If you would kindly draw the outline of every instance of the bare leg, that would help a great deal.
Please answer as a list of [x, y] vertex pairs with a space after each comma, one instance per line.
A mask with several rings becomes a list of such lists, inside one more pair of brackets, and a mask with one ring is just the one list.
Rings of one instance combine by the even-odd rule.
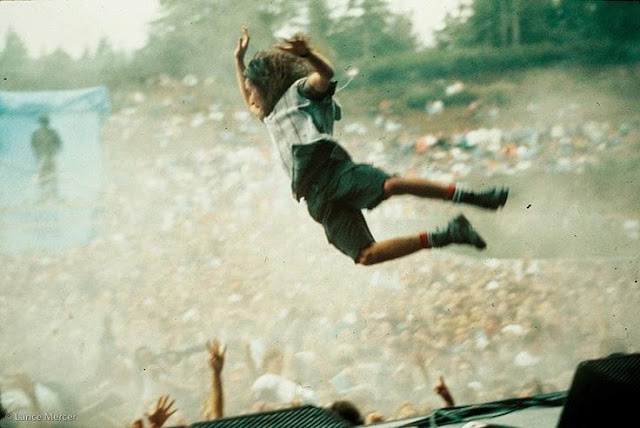
[[424, 248], [418, 235], [395, 238], [379, 242], [375, 242], [361, 252], [357, 262], [363, 265], [371, 265], [395, 259], [409, 255], [418, 251]]
[[384, 184], [384, 194], [385, 198], [400, 195], [412, 195], [427, 198], [442, 199], [446, 200], [452, 198], [455, 186], [420, 178], [411, 178], [394, 176], [387, 179]]
[[394, 238], [379, 242], [375, 242], [360, 252], [357, 263], [364, 265], [372, 265], [399, 258], [412, 254], [422, 249], [436, 248], [443, 247], [453, 244], [463, 244], [475, 246], [478, 249], [484, 249], [486, 244], [482, 237], [476, 232], [469, 222], [463, 215], [459, 215], [448, 223], [446, 230], [436, 230], [430, 233], [424, 232], [417, 235]]
[[498, 189], [493, 188], [480, 192], [459, 189], [456, 184], [447, 184], [420, 178], [411, 178], [394, 176], [387, 179], [384, 184], [384, 195], [385, 199], [398, 195], [412, 195], [420, 197], [447, 200], [456, 203], [465, 203], [488, 209], [495, 210], [505, 205], [509, 193], [507, 188]]

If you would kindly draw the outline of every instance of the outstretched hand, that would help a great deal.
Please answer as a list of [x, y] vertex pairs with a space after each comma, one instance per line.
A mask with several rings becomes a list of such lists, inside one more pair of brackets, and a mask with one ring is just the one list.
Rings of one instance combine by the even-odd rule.
[[250, 40], [249, 30], [246, 26], [242, 26], [241, 33], [241, 37], [238, 39], [236, 48], [234, 54], [236, 59], [244, 59], [245, 54], [248, 49]]
[[219, 340], [216, 339], [212, 342], [207, 342], [207, 348], [210, 354], [209, 357], [209, 363], [211, 367], [214, 372], [220, 374], [223, 368], [226, 350], [226, 345], [221, 345]]
[[169, 395], [164, 395], [159, 397], [154, 409], [151, 413], [145, 413], [145, 415], [151, 424], [151, 428], [158, 428], [162, 427], [167, 420], [178, 410], [176, 409], [171, 410], [171, 408], [175, 402], [175, 400], [169, 401], [170, 398]]
[[299, 34], [287, 39], [283, 39], [284, 44], [280, 43], [275, 45], [276, 48], [282, 51], [290, 53], [296, 56], [303, 57], [308, 56], [311, 50], [309, 43], [309, 38], [305, 35]]
[[440, 376], [438, 384], [434, 387], [434, 391], [446, 402], [447, 407], [451, 407], [455, 405], [454, 401], [446, 384], [444, 380], [443, 376]]

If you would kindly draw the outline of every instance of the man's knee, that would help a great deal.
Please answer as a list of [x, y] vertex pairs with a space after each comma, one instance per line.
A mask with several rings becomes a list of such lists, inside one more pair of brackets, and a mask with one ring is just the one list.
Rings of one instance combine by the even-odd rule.
[[383, 187], [384, 197], [386, 199], [401, 192], [400, 187], [401, 189], [401, 179], [396, 176], [391, 176], [385, 180]]
[[375, 255], [373, 249], [374, 244], [372, 242], [372, 244], [365, 248], [361, 250], [356, 261], [356, 263], [360, 264], [365, 266], [375, 264]]

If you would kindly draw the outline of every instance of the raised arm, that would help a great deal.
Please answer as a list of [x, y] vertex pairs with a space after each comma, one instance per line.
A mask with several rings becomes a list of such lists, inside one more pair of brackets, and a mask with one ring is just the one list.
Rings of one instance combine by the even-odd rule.
[[249, 92], [245, 85], [244, 71], [246, 67], [244, 58], [249, 45], [250, 39], [248, 27], [244, 26], [242, 28], [242, 34], [237, 43], [234, 53], [236, 72], [236, 76], [239, 89], [247, 106], [250, 110], [251, 107], [249, 99]]
[[444, 380], [443, 376], [440, 376], [438, 384], [434, 387], [434, 391], [442, 398], [445, 403], [445, 407], [451, 407], [455, 406], [455, 402]]
[[164, 424], [178, 409], [171, 409], [176, 400], [169, 401], [171, 396], [167, 395], [162, 395], [164, 396], [160, 396], [153, 410], [149, 413], [145, 413], [145, 415], [148, 420], [150, 424], [150, 428], [161, 428]]
[[285, 39], [283, 44], [276, 45], [277, 48], [283, 51], [291, 53], [299, 57], [306, 59], [314, 70], [309, 76], [306, 83], [316, 92], [321, 94], [327, 91], [331, 84], [331, 80], [334, 75], [334, 69], [328, 60], [323, 56], [312, 49], [306, 36], [299, 35], [289, 39]]
[[210, 394], [207, 400], [204, 417], [208, 420], [213, 420], [222, 418], [224, 415], [224, 398], [221, 375], [224, 364], [226, 348], [226, 345], [221, 345], [219, 340], [215, 339], [212, 343], [207, 343], [207, 348], [210, 354], [208, 359], [212, 372], [212, 381]]

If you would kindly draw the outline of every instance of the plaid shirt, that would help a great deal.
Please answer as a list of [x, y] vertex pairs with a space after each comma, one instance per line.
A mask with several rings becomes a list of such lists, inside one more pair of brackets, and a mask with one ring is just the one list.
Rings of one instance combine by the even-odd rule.
[[306, 86], [306, 77], [295, 81], [278, 101], [273, 110], [264, 120], [273, 143], [280, 156], [283, 165], [292, 181], [293, 192], [296, 193], [296, 173], [302, 169], [299, 160], [294, 154], [294, 148], [318, 143], [323, 141], [336, 143], [332, 136], [334, 121], [340, 119], [341, 115], [340, 106], [332, 99], [337, 83], [334, 81], [326, 94], [316, 95], [311, 87]]

